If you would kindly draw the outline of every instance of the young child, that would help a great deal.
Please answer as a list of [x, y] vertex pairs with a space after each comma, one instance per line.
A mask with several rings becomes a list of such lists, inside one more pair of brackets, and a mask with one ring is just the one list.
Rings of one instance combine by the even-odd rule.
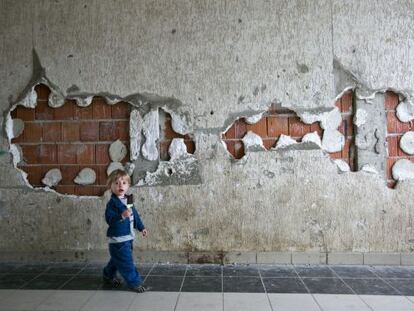
[[116, 271], [118, 271], [125, 280], [129, 289], [133, 291], [141, 293], [146, 291], [146, 287], [142, 284], [142, 279], [134, 264], [133, 257], [133, 252], [134, 228], [140, 231], [143, 237], [147, 236], [149, 232], [145, 228], [137, 212], [132, 203], [132, 195], [127, 197], [126, 193], [130, 186], [130, 178], [128, 174], [121, 170], [115, 170], [108, 176], [108, 187], [110, 187], [112, 193], [109, 201], [106, 206], [105, 217], [108, 226], [107, 235], [109, 243], [110, 260], [103, 271], [103, 276], [104, 282], [118, 288], [122, 282], [116, 278]]

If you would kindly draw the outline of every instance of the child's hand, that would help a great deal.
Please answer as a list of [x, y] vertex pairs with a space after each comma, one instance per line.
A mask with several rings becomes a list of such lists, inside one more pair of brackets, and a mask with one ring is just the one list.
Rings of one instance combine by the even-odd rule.
[[143, 229], [142, 232], [142, 236], [145, 237], [148, 235], [148, 230], [147, 229]]
[[132, 213], [132, 210], [128, 209], [126, 209], [121, 215], [123, 219], [130, 217]]

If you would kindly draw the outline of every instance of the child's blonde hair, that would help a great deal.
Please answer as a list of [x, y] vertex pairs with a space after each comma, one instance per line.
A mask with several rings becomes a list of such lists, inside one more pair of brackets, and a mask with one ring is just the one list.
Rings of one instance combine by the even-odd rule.
[[131, 184], [131, 180], [129, 175], [123, 170], [119, 169], [115, 169], [108, 177], [107, 181], [107, 185], [110, 189], [112, 183], [114, 182], [119, 178], [125, 178], [129, 184]]

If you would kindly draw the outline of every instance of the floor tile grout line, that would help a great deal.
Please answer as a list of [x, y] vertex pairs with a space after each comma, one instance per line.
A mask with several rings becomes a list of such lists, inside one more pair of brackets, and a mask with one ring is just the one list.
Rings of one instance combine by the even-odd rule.
[[308, 294], [310, 294], [312, 298], [317, 305], [320, 310], [323, 311], [323, 310], [319, 303], [314, 296], [310, 291], [309, 289], [297, 271], [295, 265], [292, 265], [292, 266], [300, 281], [301, 281], [305, 288], [308, 292]]
[[354, 289], [347, 283], [343, 279], [333, 268], [328, 265], [328, 267], [334, 274], [338, 276], [338, 277], [352, 292], [355, 295], [371, 310], [374, 311], [368, 303], [364, 301], [360, 295], [356, 293]]
[[389, 286], [395, 290], [401, 295], [398, 296], [404, 296], [409, 302], [414, 303], [414, 302], [410, 300], [407, 296], [402, 294], [402, 292], [401, 292], [396, 288], [386, 281], [386, 279], [382, 278], [380, 275], [375, 272], [375, 268], [372, 268], [372, 271], [375, 275]]
[[157, 264], [155, 263], [153, 263], [150, 269], [145, 277], [143, 281], [144, 284], [145, 282], [153, 269], [155, 268], [153, 267]]
[[62, 289], [63, 287], [64, 286], [72, 280], [77, 276], [86, 268], [87, 264], [85, 264], [85, 266], [81, 269], [68, 280], [61, 285], [58, 289]]
[[[35, 277], [24, 283], [23, 283], [21, 287], [18, 288], [20, 289], [24, 289], [25, 286], [34, 280], [38, 279], [41, 276], [45, 274], [45, 272], [51, 267], [47, 267], [46, 269], [35, 276]], [[23, 264], [22, 266], [24, 266]]]
[[271, 311], [274, 311], [273, 308], [272, 304], [265, 285], [260, 271], [260, 268], [258, 268], [258, 272], [260, 277], [260, 279], [262, 283], [263, 289], [264, 287], [265, 294], [267, 298]]
[[188, 268], [188, 265], [186, 265], [186, 270], [185, 270], [183, 278], [181, 284], [177, 298], [176, 303], [174, 307], [174, 311], [176, 311], [176, 309], [178, 305], [181, 294], [182, 288], [184, 284], [185, 279]]
[[414, 304], [414, 301], [412, 300], [407, 296], [405, 296], [410, 302]]
[[386, 281], [386, 279], [382, 278], [380, 275], [375, 272], [375, 268], [373, 268], [372, 271], [378, 278], [384, 282], [389, 286], [394, 289], [394, 290], [400, 294], [399, 296], [406, 296], [404, 295], [396, 288]]
[[[96, 295], [98, 290], [96, 289], [82, 305], [83, 306], [80, 306], [79, 310], [83, 310], [81, 309]], [[88, 265], [87, 263], [81, 270], [70, 279], [62, 285], [59, 289], [61, 289], [62, 291], [63, 286], [64, 286], [69, 282], [75, 278], [76, 276], [80, 275], [80, 274]]]

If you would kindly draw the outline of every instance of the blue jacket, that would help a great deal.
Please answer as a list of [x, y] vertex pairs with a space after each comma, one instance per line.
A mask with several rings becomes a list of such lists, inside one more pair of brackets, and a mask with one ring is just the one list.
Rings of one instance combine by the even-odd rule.
[[[106, 206], [105, 217], [106, 222], [109, 226], [107, 230], [107, 237], [117, 237], [126, 235], [131, 234], [130, 223], [129, 218], [122, 219], [121, 215], [127, 208], [118, 197], [114, 194], [112, 194], [110, 199]], [[134, 207], [132, 207], [134, 218], [134, 222], [133, 227], [140, 231], [144, 230], [145, 228], [138, 213]]]

